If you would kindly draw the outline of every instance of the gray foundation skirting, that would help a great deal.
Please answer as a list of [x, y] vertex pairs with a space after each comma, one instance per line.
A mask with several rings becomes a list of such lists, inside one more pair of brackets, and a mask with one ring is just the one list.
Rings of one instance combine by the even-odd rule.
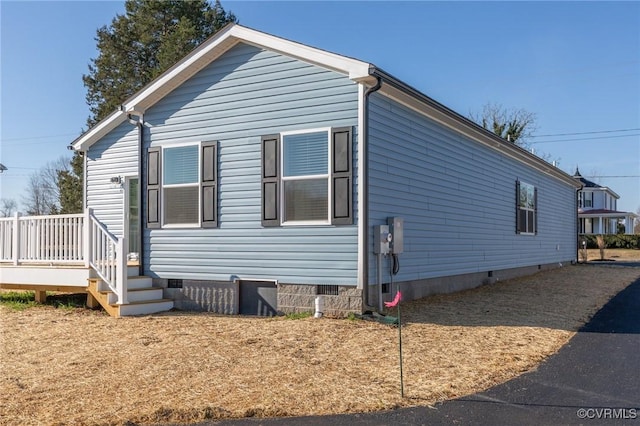
[[[323, 304], [323, 315], [331, 317], [345, 317], [352, 313], [361, 313], [365, 310], [377, 307], [378, 303], [377, 298], [378, 292], [377, 285], [370, 285], [369, 307], [363, 303], [362, 290], [354, 286], [326, 285], [288, 284], [278, 283], [277, 288], [277, 311], [285, 314], [307, 312], [314, 313], [316, 298], [321, 296]], [[175, 308], [180, 310], [213, 312], [223, 314], [238, 314], [240, 310], [240, 288], [242, 281], [230, 282], [154, 279], [154, 286], [163, 287], [165, 297], [173, 299]], [[431, 295], [457, 292], [500, 281], [534, 274], [540, 271], [570, 265], [570, 260], [565, 262], [467, 274], [394, 283], [393, 288], [383, 295], [384, 300], [392, 300], [399, 285], [404, 301], [423, 298]]]
[[[404, 300], [414, 300], [437, 294], [441, 294], [452, 293], [470, 289], [486, 284], [491, 284], [499, 281], [532, 275], [538, 272], [561, 267], [571, 265], [571, 260], [565, 262], [536, 265], [524, 267], [459, 275], [411, 281], [398, 282]], [[394, 288], [391, 293], [383, 295], [384, 300], [390, 300], [395, 296], [396, 284], [394, 282]], [[377, 303], [377, 287], [372, 285], [372, 295], [371, 300]]]

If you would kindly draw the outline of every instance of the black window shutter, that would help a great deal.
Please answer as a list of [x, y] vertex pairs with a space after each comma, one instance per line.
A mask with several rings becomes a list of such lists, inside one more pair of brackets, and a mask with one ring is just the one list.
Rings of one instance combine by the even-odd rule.
[[332, 193], [332, 202], [331, 223], [335, 225], [347, 225], [353, 223], [353, 196], [352, 163], [352, 135], [351, 128], [338, 128], [332, 129], [331, 141], [332, 145], [331, 177]]
[[261, 177], [262, 191], [261, 216], [262, 226], [266, 227], [279, 226], [280, 224], [279, 212], [280, 208], [279, 197], [279, 171], [279, 135], [262, 136], [261, 146], [262, 152], [262, 172]]
[[218, 141], [212, 141], [201, 143], [201, 226], [204, 228], [210, 228], [217, 227], [218, 223], [217, 216], [217, 186], [218, 175], [217, 171], [218, 159], [217, 153], [218, 149]]
[[516, 184], [516, 189], [515, 194], [516, 192], [515, 207], [516, 213], [515, 217], [516, 221], [516, 234], [518, 234], [521, 232], [520, 227], [520, 216], [521, 212], [520, 207], [520, 183], [517, 179]]
[[160, 216], [161, 208], [161, 193], [160, 189], [161, 183], [161, 148], [157, 147], [148, 148], [147, 165], [147, 216], [146, 218], [147, 228], [152, 229], [156, 229], [161, 227]]

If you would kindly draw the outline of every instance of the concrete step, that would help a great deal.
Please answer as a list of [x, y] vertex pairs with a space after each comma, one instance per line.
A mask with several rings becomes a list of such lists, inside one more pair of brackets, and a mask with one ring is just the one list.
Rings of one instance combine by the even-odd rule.
[[130, 303], [126, 305], [114, 305], [118, 307], [120, 316], [126, 316], [145, 315], [167, 311], [173, 308], [173, 300], [169, 299], [160, 299], [151, 301], [137, 302]]

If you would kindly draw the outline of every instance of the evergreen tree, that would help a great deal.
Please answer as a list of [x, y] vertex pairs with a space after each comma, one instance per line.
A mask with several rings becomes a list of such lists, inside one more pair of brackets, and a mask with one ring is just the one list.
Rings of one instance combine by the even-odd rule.
[[165, 1], [151, 0], [126, 0], [125, 5], [125, 14], [116, 16], [110, 25], [98, 29], [96, 39], [99, 53], [89, 66], [89, 74], [83, 76], [84, 85], [88, 89], [86, 97], [91, 113], [87, 124], [93, 125], [117, 109], [123, 102], [174, 64], [206, 39], [229, 23], [238, 21], [233, 14], [224, 10], [219, 0], [212, 5], [207, 0], [169, 0]]
[[60, 170], [57, 174], [57, 183], [59, 194], [60, 214], [69, 214], [82, 212], [83, 206], [82, 193], [83, 195], [83, 157], [76, 151], [70, 162], [71, 170]]
[[[89, 64], [89, 73], [82, 77], [87, 91], [86, 99], [91, 113], [87, 120], [87, 125], [92, 126], [119, 108], [122, 103], [173, 65], [197, 46], [226, 25], [237, 20], [233, 13], [224, 10], [219, 0], [212, 4], [205, 0], [125, 0], [125, 14], [116, 16], [109, 26], [104, 26], [97, 30], [96, 40], [99, 53]], [[71, 161], [71, 170], [59, 171], [58, 180], [60, 213], [82, 212], [83, 160], [76, 152]]]

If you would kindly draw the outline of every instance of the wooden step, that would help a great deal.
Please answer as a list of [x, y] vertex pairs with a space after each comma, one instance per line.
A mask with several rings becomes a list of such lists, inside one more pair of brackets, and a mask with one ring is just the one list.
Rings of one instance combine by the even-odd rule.
[[88, 303], [89, 307], [97, 307], [96, 302], [100, 304], [110, 315], [115, 317], [139, 315], [146, 315], [171, 310], [174, 305], [173, 300], [163, 298], [163, 289], [150, 286], [150, 277], [136, 277], [133, 279], [129, 278], [128, 284], [132, 283], [135, 288], [128, 288], [127, 295], [128, 303], [120, 305], [116, 303], [116, 296], [100, 278], [90, 279], [87, 290], [89, 294]]

